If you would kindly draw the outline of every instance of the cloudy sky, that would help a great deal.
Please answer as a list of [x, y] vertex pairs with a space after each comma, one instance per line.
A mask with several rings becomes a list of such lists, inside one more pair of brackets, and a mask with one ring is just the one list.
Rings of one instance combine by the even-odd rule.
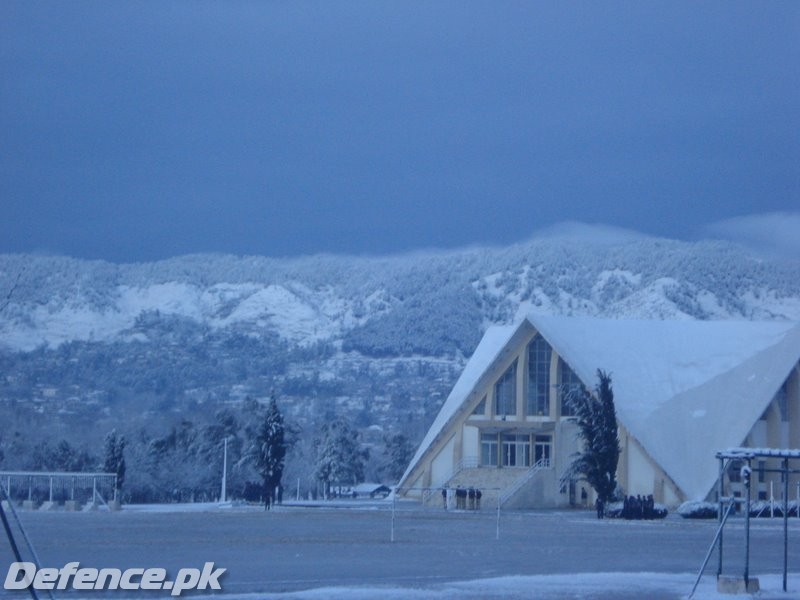
[[596, 223], [684, 240], [712, 235], [774, 244], [783, 239], [797, 252], [800, 195], [800, 2], [370, 2], [41, 2], [5, 0], [0, 5], [0, 193], [0, 252], [43, 252], [120, 261], [152, 260], [190, 252], [214, 251], [281, 256], [315, 253], [385, 254], [423, 248], [513, 243], [568, 221]]

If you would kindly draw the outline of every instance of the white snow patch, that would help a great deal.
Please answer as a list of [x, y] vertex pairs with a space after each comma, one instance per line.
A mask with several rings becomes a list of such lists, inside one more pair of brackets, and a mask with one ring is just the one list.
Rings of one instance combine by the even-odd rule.
[[642, 277], [641, 274], [635, 274], [630, 271], [621, 269], [614, 269], [600, 272], [595, 283], [592, 288], [592, 297], [596, 299], [606, 294], [625, 295], [629, 295], [632, 291], [640, 286]]
[[119, 295], [115, 310], [129, 318], [145, 311], [158, 311], [162, 313], [190, 318], [199, 321], [203, 316], [200, 300], [201, 296], [201, 290], [195, 286], [174, 282], [169, 283], [155, 284], [144, 288], [138, 287], [120, 286], [117, 290]]
[[279, 285], [270, 285], [250, 295], [241, 301], [228, 317], [214, 321], [216, 326], [224, 327], [243, 322], [255, 323], [263, 326], [272, 324], [282, 337], [298, 342], [310, 342], [327, 336], [333, 328], [330, 320], [289, 290]]
[[[389, 585], [327, 587], [284, 593], [230, 594], [223, 592], [214, 596], [226, 600], [252, 600], [256, 599], [289, 600], [313, 600], [324, 599], [371, 600], [378, 598], [385, 600], [407, 600], [504, 599], [524, 599], [537, 598], [553, 600], [577, 599], [594, 600], [613, 598], [638, 599], [685, 599], [691, 591], [697, 574], [637, 573], [614, 573], [582, 573], [555, 575], [510, 576], [426, 585], [419, 581], [411, 581], [407, 586]], [[780, 575], [757, 575], [762, 589], [758, 596], [761, 600], [774, 600], [795, 597], [800, 590], [800, 577], [792, 575], [788, 579], [788, 595], [782, 591], [782, 579]], [[698, 600], [724, 600], [732, 596], [716, 593], [716, 577], [707, 576], [702, 579], [694, 596]]]
[[644, 288], [639, 289], [628, 296], [606, 307], [604, 311], [604, 315], [612, 317], [623, 315], [627, 318], [636, 319], [692, 319], [694, 318], [682, 311], [670, 300], [666, 296], [668, 289], [679, 286], [679, 282], [672, 278], [664, 277], [656, 280]]
[[204, 289], [188, 284], [172, 282], [141, 287], [119, 286], [110, 305], [100, 309], [76, 300], [67, 303], [56, 297], [46, 304], [34, 307], [23, 318], [5, 321], [3, 331], [3, 344], [15, 350], [30, 351], [42, 345], [54, 347], [69, 341], [110, 341], [133, 327], [141, 313], [152, 312], [204, 322], [215, 328], [241, 327], [274, 329], [282, 338], [302, 345], [336, 336], [347, 323], [355, 323], [349, 303], [336, 295], [331, 287], [313, 291], [299, 284], [289, 286], [248, 283], [242, 284], [220, 284]]
[[694, 296], [700, 308], [705, 312], [707, 318], [716, 319], [724, 319], [730, 317], [730, 312], [722, 306], [715, 294], [706, 290], [701, 290]]
[[746, 306], [752, 307], [749, 317], [755, 319], [783, 319], [795, 321], [800, 321], [800, 297], [778, 297], [775, 291], [765, 288], [761, 288], [756, 290], [749, 290], [740, 296]]
[[482, 280], [486, 287], [486, 291], [490, 294], [496, 297], [501, 297], [504, 293], [502, 289], [499, 285], [499, 280], [505, 273], [499, 272], [484, 277], [483, 279], [478, 282], [478, 286]]

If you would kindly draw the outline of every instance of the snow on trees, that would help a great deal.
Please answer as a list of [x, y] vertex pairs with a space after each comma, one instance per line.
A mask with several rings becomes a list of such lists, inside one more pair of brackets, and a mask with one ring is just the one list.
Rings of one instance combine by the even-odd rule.
[[562, 477], [562, 481], [579, 478], [584, 479], [594, 488], [600, 501], [605, 504], [614, 498], [616, 486], [616, 473], [620, 450], [617, 421], [610, 375], [599, 368], [597, 372], [599, 382], [593, 395], [584, 389], [573, 391], [571, 401], [579, 431], [578, 435], [582, 442], [582, 450], [578, 453]]
[[319, 437], [315, 440], [316, 456], [315, 478], [322, 483], [325, 497], [329, 494], [332, 485], [337, 484], [353, 485], [363, 479], [365, 463], [369, 455], [368, 450], [360, 447], [358, 433], [350, 427], [347, 421], [341, 418], [322, 425]]
[[[238, 492], [244, 487], [244, 479], [247, 475], [242, 456], [243, 443], [242, 432], [235, 413], [227, 409], [216, 411], [213, 419], [206, 423], [197, 423], [184, 419], [171, 427], [166, 435], [152, 438], [143, 430], [138, 436], [138, 444], [131, 445], [130, 471], [126, 496], [130, 501], [141, 502], [169, 501], [177, 502], [210, 501], [219, 494], [222, 471], [224, 440], [228, 440], [228, 464], [233, 467], [229, 470], [228, 482], [230, 487]], [[145, 450], [141, 451], [141, 445], [145, 445]]]
[[30, 459], [27, 463], [28, 469], [38, 471], [61, 471], [68, 472], [91, 471], [97, 467], [97, 457], [91, 455], [87, 449], [73, 446], [63, 438], [55, 446], [46, 441], [37, 446], [33, 451]]
[[276, 489], [280, 486], [284, 468], [286, 451], [285, 428], [284, 421], [273, 395], [267, 408], [259, 411], [256, 427], [250, 432], [251, 442], [249, 456], [262, 479], [264, 495], [265, 510], [269, 509], [274, 502]]
[[414, 454], [415, 449], [404, 433], [397, 433], [385, 436], [384, 461], [382, 465], [381, 472], [392, 481], [399, 481]]
[[148, 487], [152, 488], [156, 496], [165, 498], [172, 502], [193, 502], [199, 499], [207, 499], [218, 490], [219, 477], [214, 464], [210, 463], [205, 447], [202, 429], [198, 427], [191, 421], [183, 419], [177, 424], [172, 426], [166, 436], [148, 440], [148, 444], [145, 468], [148, 475]]
[[107, 473], [112, 473], [116, 474], [115, 490], [114, 490], [116, 497], [121, 490], [125, 481], [126, 465], [124, 456], [124, 452], [126, 443], [125, 437], [117, 434], [116, 429], [112, 429], [105, 437], [104, 446], [104, 456], [103, 471]]

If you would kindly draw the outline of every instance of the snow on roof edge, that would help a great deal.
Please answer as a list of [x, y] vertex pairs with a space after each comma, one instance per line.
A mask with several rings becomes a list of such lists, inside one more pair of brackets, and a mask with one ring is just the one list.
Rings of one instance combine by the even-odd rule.
[[[800, 324], [784, 333], [776, 343], [756, 353], [728, 372], [672, 399], [670, 405], [653, 414], [644, 425], [649, 427], [648, 451], [656, 461], [684, 491], [689, 499], [704, 499], [712, 489], [718, 475], [717, 465], [713, 457], [722, 448], [744, 443], [754, 425], [773, 400], [777, 392], [800, 358]], [[658, 434], [671, 420], [689, 442], [677, 446], [673, 440], [667, 442], [667, 436]], [[698, 399], [706, 395], [710, 397], [709, 389], [716, 395], [697, 412]], [[678, 467], [681, 458], [693, 467], [688, 469]], [[694, 453], [685, 454], [693, 449]]]
[[487, 329], [433, 422], [425, 435], [409, 465], [398, 482], [398, 487], [401, 487], [439, 435], [458, 411], [477, 384], [511, 339], [524, 324], [525, 319], [514, 325], [503, 325], [491, 326]]
[[[742, 444], [758, 415], [734, 428], [732, 422], [720, 427], [731, 407], [701, 392], [725, 390], [724, 400], [731, 397], [729, 390], [733, 381], [750, 382], [755, 376], [741, 377], [742, 367], [762, 366], [756, 372], [762, 384], [749, 390], [757, 393], [759, 409], [749, 406], [745, 412], [761, 414], [772, 398], [768, 388], [777, 389], [800, 357], [800, 324], [788, 321], [733, 321], [606, 319], [528, 314], [527, 318], [587, 386], [595, 380], [595, 368], [600, 366], [614, 374], [615, 401], [618, 419], [651, 458], [689, 498], [705, 496], [717, 475], [714, 468], [706, 468], [706, 456], [711, 457], [718, 448]], [[716, 423], [715, 448], [707, 447], [708, 430], [693, 431], [707, 415], [706, 425]], [[753, 402], [753, 397], [737, 396], [737, 402]], [[693, 473], [683, 473], [687, 465], [695, 465]], [[598, 343], [598, 332], [602, 334], [602, 343]], [[669, 423], [674, 429], [665, 433]], [[685, 455], [682, 462], [675, 457]], [[689, 358], [700, 361], [696, 365]], [[649, 395], [660, 395], [655, 400]]]
[[[422, 459], [459, 411], [464, 403], [514, 337], [527, 325], [538, 331], [586, 384], [592, 387], [596, 372], [595, 358], [576, 340], [584, 341], [582, 326], [591, 334], [591, 325], [613, 329], [618, 344], [634, 332], [633, 341], [645, 331], [645, 339], [651, 330], [662, 332], [674, 329], [681, 344], [686, 343], [682, 338], [685, 330], [704, 331], [741, 335], [741, 329], [747, 334], [758, 333], [760, 346], [738, 359], [735, 355], [724, 357], [730, 365], [714, 356], [716, 374], [709, 379], [702, 369], [687, 379], [680, 373], [670, 373], [667, 381], [662, 382], [657, 378], [647, 383], [661, 391], [663, 397], [656, 404], [656, 409], [668, 405], [670, 401], [698, 387], [702, 388], [717, 375], [727, 373], [752, 357], [767, 354], [777, 346], [788, 347], [789, 356], [783, 356], [783, 362], [792, 358], [796, 362], [800, 357], [800, 344], [789, 342], [788, 338], [800, 341], [800, 323], [772, 321], [685, 321], [634, 319], [602, 319], [587, 317], [567, 317], [536, 314], [531, 312], [527, 314], [514, 325], [489, 327], [422, 441], [408, 467], [399, 481], [398, 487], [405, 484]], [[664, 464], [662, 452], [652, 452], [643, 424], [648, 414], [642, 414], [640, 406], [626, 397], [632, 394], [623, 394], [617, 409], [618, 419], [658, 466], [678, 485], [674, 472], [674, 465]], [[692, 490], [681, 489], [688, 496], [697, 496], [695, 484]], [[569, 337], [561, 334], [565, 325], [572, 329]], [[733, 446], [743, 440], [732, 440], [726, 445]], [[682, 347], [666, 348], [673, 353]], [[761, 399], [768, 404], [771, 398]], [[619, 368], [620, 376], [626, 371]]]

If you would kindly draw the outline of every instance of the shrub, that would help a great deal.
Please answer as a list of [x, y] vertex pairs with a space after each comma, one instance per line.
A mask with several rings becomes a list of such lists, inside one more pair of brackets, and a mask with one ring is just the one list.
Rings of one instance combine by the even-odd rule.
[[715, 503], [696, 501], [689, 501], [681, 504], [677, 510], [677, 512], [681, 517], [691, 519], [713, 519], [718, 517], [718, 505]]

